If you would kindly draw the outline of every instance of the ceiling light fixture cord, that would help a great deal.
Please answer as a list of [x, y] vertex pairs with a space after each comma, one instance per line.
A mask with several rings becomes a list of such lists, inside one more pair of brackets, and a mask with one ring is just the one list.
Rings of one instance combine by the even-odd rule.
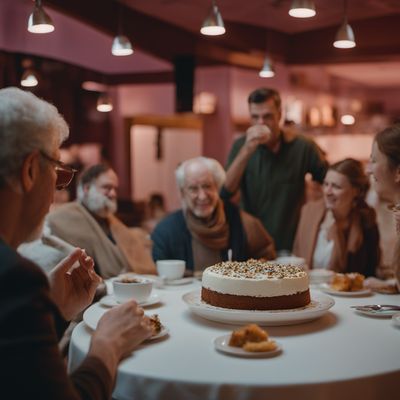
[[275, 71], [273, 63], [272, 57], [270, 57], [268, 53], [269, 49], [269, 36], [267, 20], [268, 20], [268, 8], [266, 8], [266, 16], [265, 20], [266, 24], [265, 48], [265, 56], [263, 66], [261, 70], [259, 72], [259, 76], [262, 78], [271, 78], [275, 76]]
[[127, 56], [133, 54], [134, 51], [131, 43], [128, 37], [123, 34], [123, 24], [122, 5], [118, 1], [117, 18], [117, 34], [114, 38], [112, 45], [111, 51], [114, 56]]
[[356, 46], [355, 37], [353, 30], [348, 22], [347, 11], [347, 0], [343, 0], [343, 20], [336, 34], [335, 40], [333, 44], [336, 48], [344, 49], [348, 49], [352, 48]]

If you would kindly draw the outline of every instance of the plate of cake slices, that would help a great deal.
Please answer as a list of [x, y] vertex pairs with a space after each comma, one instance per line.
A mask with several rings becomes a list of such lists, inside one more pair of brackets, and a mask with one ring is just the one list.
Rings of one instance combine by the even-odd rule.
[[263, 329], [256, 324], [250, 324], [235, 330], [230, 334], [219, 336], [214, 341], [214, 346], [217, 351], [230, 355], [239, 357], [258, 358], [260, 357], [265, 358], [274, 357], [281, 353], [282, 349], [281, 345], [271, 338], [269, 337], [268, 332]]
[[338, 290], [331, 286], [330, 284], [324, 283], [319, 286], [319, 289], [324, 292], [331, 295], [347, 297], [351, 297], [368, 296], [372, 294], [371, 290], [368, 288], [363, 288], [355, 290]]
[[291, 325], [303, 323], [319, 318], [326, 314], [335, 303], [334, 299], [329, 296], [323, 295], [316, 295], [312, 297], [310, 303], [305, 306], [293, 309], [275, 310], [250, 310], [230, 309], [214, 306], [204, 302], [201, 298], [201, 291], [195, 290], [183, 295], [183, 300], [194, 314], [209, 320], [219, 322], [231, 324], [255, 323], [262, 326], [272, 326]]
[[341, 296], [351, 297], [366, 296], [371, 295], [371, 290], [363, 285], [365, 279], [364, 275], [357, 273], [336, 273], [333, 278], [331, 283], [325, 283], [321, 284], [319, 288], [324, 292], [332, 295]]

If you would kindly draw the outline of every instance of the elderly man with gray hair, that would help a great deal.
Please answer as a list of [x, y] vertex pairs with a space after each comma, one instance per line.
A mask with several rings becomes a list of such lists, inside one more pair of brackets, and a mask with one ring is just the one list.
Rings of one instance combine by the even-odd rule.
[[176, 169], [176, 178], [182, 201], [182, 209], [171, 214], [162, 220], [156, 227], [152, 235], [154, 260], [171, 259], [181, 259], [186, 261], [187, 268], [193, 271], [202, 270], [211, 265], [228, 259], [228, 249], [232, 252], [232, 260], [243, 261], [249, 258], [260, 258], [271, 259], [275, 258], [275, 250], [273, 240], [263, 227], [260, 221], [243, 211], [228, 201], [221, 200], [218, 193], [225, 181], [225, 172], [221, 165], [214, 159], [203, 157], [197, 157], [184, 162]]
[[81, 248], [77, 248], [51, 271], [48, 277], [33, 263], [16, 252], [18, 245], [33, 235], [41, 225], [52, 201], [55, 188], [66, 188], [74, 175], [73, 169], [59, 161], [60, 154], [59, 147], [68, 135], [68, 126], [55, 107], [30, 93], [14, 88], [0, 89], [0, 309], [0, 344], [1, 398], [18, 400], [28, 398], [46, 400], [110, 399], [119, 362], [143, 341], [151, 336], [152, 331], [149, 319], [135, 302], [131, 301], [111, 309], [103, 315], [91, 337], [91, 342], [87, 356], [79, 367], [69, 377], [57, 343], [68, 322], [91, 303], [101, 278], [95, 273], [92, 259]]

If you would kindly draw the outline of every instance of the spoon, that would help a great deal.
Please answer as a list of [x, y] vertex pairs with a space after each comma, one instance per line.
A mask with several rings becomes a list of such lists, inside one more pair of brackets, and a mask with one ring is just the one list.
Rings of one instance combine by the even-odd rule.
[[383, 311], [387, 311], [400, 310], [400, 306], [396, 305], [383, 305], [378, 304], [374, 305], [370, 305], [356, 306], [351, 306], [351, 308], [354, 308], [358, 310], [364, 310]]

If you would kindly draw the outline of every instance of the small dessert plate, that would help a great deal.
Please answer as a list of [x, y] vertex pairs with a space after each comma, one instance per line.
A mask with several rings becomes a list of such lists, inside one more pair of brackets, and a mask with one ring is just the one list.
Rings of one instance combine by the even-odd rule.
[[170, 280], [164, 280], [164, 285], [171, 286], [175, 286], [188, 284], [193, 282], [193, 277], [185, 277], [185, 278]]
[[[107, 295], [100, 299], [99, 303], [103, 306], [108, 307], [113, 307], [122, 304], [117, 301], [113, 295]], [[160, 302], [161, 301], [160, 297], [156, 294], [154, 293], [145, 301], [137, 303], [142, 307], [151, 306]]]
[[375, 310], [359, 309], [355, 309], [356, 313], [357, 313], [369, 316], [376, 317], [385, 318], [389, 318], [398, 313], [398, 311], [388, 310], [381, 310], [379, 311]]
[[[83, 320], [88, 327], [94, 331], [97, 327], [97, 325], [100, 319], [104, 314], [104, 313], [108, 311], [105, 307], [102, 306], [98, 303], [96, 303], [86, 309], [83, 315]], [[160, 332], [152, 336], [145, 341], [155, 340], [163, 337], [169, 334], [169, 329], [163, 325]]]
[[278, 355], [282, 352], [282, 348], [277, 342], [277, 347], [275, 350], [260, 352], [250, 352], [238, 347], [230, 346], [229, 341], [232, 334], [228, 334], [215, 338], [214, 343], [215, 349], [221, 352], [231, 355], [240, 357], [257, 358], [265, 358], [274, 357]]
[[328, 294], [339, 296], [347, 297], [351, 297], [368, 296], [372, 294], [371, 290], [369, 288], [365, 288], [361, 290], [353, 291], [339, 291], [332, 288], [329, 284], [325, 283], [319, 286], [319, 289], [324, 292]]
[[163, 325], [159, 333], [156, 334], [147, 339], [146, 341], [150, 341], [158, 339], [163, 337], [169, 334], [169, 329], [164, 326]]
[[399, 328], [400, 328], [400, 312], [398, 312], [392, 316], [392, 321], [393, 325]]

